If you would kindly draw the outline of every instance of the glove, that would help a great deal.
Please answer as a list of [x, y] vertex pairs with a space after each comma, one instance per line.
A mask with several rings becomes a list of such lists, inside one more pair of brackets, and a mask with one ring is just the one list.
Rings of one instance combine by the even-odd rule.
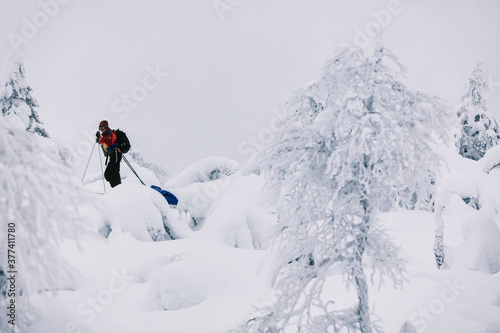
[[96, 142], [99, 143], [99, 140], [101, 136], [100, 133], [100, 131], [97, 131], [96, 134]]
[[107, 151], [108, 153], [114, 151], [117, 147], [117, 145], [115, 144], [112, 145], [107, 147]]

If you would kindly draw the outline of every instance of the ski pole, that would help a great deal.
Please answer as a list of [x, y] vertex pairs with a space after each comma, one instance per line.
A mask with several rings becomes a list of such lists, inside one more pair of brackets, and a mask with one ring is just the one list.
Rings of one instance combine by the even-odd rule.
[[95, 147], [97, 145], [95, 144], [94, 144], [90, 155], [85, 169], [84, 173], [82, 177], [81, 183], [83, 183], [84, 178], [86, 174], [90, 161]]
[[126, 163], [132, 171], [137, 177], [140, 181], [142, 185], [146, 186], [146, 185], [140, 178], [129, 162], [123, 154], [122, 153], [122, 157]]
[[99, 155], [100, 165], [101, 169], [102, 177], [104, 192], [105, 194], [106, 192], [105, 180], [104, 173], [102, 163], [102, 158], [100, 153]]

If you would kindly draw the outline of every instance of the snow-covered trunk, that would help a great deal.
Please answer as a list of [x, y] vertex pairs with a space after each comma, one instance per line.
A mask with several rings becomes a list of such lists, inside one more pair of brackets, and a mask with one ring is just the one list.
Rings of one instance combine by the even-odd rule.
[[443, 242], [444, 232], [444, 222], [442, 212], [444, 208], [441, 204], [437, 203], [435, 214], [435, 218], [436, 224], [435, 229], [434, 250], [434, 254], [436, 259], [436, 263], [439, 270], [440, 269], [445, 268], [444, 261], [445, 260], [444, 253], [444, 246]]
[[358, 310], [360, 330], [363, 333], [372, 333], [370, 318], [369, 304], [368, 287], [365, 274], [364, 272], [362, 258], [367, 244], [367, 240], [370, 224], [370, 212], [371, 210], [369, 205], [367, 199], [362, 199], [361, 203], [363, 207], [364, 213], [360, 228], [360, 233], [357, 238], [358, 248], [355, 257], [355, 261], [353, 270], [353, 274], [356, 286], [356, 290], [358, 297]]
[[[356, 290], [358, 297], [359, 304], [358, 305], [358, 310], [360, 330], [363, 333], [371, 333], [372, 331], [370, 322], [369, 305], [368, 288], [365, 274], [361, 262], [357, 262], [356, 266], [353, 270], [354, 277], [356, 286]], [[358, 260], [358, 258], [355, 259]]]

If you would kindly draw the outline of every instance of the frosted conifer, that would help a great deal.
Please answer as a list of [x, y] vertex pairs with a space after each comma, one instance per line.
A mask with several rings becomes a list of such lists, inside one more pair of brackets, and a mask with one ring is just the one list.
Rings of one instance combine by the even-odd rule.
[[5, 82], [2, 88], [0, 88], [0, 109], [3, 116], [10, 116], [14, 115], [20, 118], [25, 129], [38, 134], [44, 137], [49, 137], [47, 131], [42, 127], [42, 123], [36, 109], [40, 105], [32, 95], [32, 90], [26, 81], [25, 74], [25, 70], [22, 58], [16, 53], [11, 58]]
[[489, 85], [483, 78], [482, 63], [478, 61], [466, 85], [466, 93], [462, 98], [462, 104], [457, 113], [460, 124], [460, 134], [457, 139], [457, 145], [460, 155], [470, 159], [477, 160], [483, 157], [486, 151], [490, 148], [498, 144], [500, 137], [500, 131], [496, 120], [487, 114], [486, 100], [483, 96], [485, 91], [489, 90]]

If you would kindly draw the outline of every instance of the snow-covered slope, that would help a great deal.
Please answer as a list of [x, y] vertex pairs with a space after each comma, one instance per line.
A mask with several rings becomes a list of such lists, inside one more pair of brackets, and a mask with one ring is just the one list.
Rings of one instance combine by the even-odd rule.
[[[215, 180], [201, 179], [187, 175], [207, 174], [205, 166], [214, 164], [208, 160], [198, 164], [201, 168], [188, 170], [177, 188], [169, 188], [180, 200], [178, 209], [171, 209], [162, 196], [127, 175], [123, 184], [98, 196], [107, 208], [106, 213], [96, 215], [95, 236], [78, 241], [66, 240], [61, 249], [64, 257], [76, 267], [81, 275], [74, 289], [34, 295], [32, 300], [42, 313], [41, 318], [33, 324], [28, 332], [226, 332], [236, 327], [261, 306], [271, 301], [276, 259], [270, 243], [276, 227], [276, 218], [263, 199], [263, 178], [255, 174], [243, 175], [237, 172]], [[496, 165], [497, 155], [493, 150], [483, 161], [475, 162], [464, 159], [453, 153], [447, 156], [449, 171], [444, 172], [440, 181], [442, 193], [448, 193], [449, 200], [443, 210], [447, 269], [438, 271], [433, 253], [435, 218], [432, 212], [401, 210], [381, 213], [379, 221], [401, 249], [400, 256], [407, 261], [407, 281], [402, 290], [395, 290], [388, 284], [379, 289], [376, 278], [370, 289], [370, 298], [375, 312], [380, 318], [379, 325], [384, 332], [398, 332], [405, 322], [420, 332], [500, 332], [500, 279], [499, 274], [500, 242], [498, 210], [499, 198], [492, 193], [500, 186], [500, 175], [484, 173], [486, 166]], [[340, 273], [332, 271], [325, 288], [325, 296], [334, 300], [339, 307], [352, 306], [355, 302], [354, 290], [347, 291]], [[462, 198], [475, 195], [482, 208], [478, 210], [464, 202]], [[146, 174], [142, 167], [136, 165], [139, 174]]]
[[[64, 255], [81, 272], [81, 279], [74, 291], [60, 291], [55, 298], [44, 294], [35, 296], [34, 301], [42, 310], [44, 316], [31, 327], [30, 332], [59, 331], [78, 329], [84, 332], [165, 332], [224, 332], [234, 327], [253, 310], [253, 305], [269, 297], [273, 255], [265, 249], [275, 223], [272, 215], [258, 206], [262, 183], [255, 175], [246, 176], [235, 175], [228, 177], [224, 186], [216, 184], [222, 179], [197, 184], [207, 186], [220, 186], [218, 192], [213, 192], [211, 200], [199, 208], [207, 218], [202, 225], [194, 225], [188, 213], [172, 209], [159, 193], [147, 187], [126, 181], [121, 185], [107, 191], [101, 198], [107, 208], [105, 215], [98, 217], [95, 227], [102, 235], [76, 243], [67, 239], [62, 249]], [[194, 195], [193, 187], [188, 186], [183, 193]], [[187, 210], [195, 208], [186, 203]]]

